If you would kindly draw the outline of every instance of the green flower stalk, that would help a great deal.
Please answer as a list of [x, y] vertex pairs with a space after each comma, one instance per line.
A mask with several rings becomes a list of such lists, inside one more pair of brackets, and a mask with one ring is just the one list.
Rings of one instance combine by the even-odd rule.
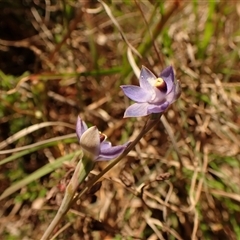
[[94, 165], [94, 162], [87, 158], [86, 159], [81, 156], [79, 161], [76, 167], [73, 175], [66, 189], [66, 191], [62, 202], [60, 208], [59, 208], [57, 213], [49, 226], [42, 237], [41, 240], [45, 240], [49, 239], [50, 235], [51, 235], [55, 228], [66, 214], [71, 206], [72, 201], [74, 197], [78, 187], [85, 179], [88, 175], [92, 169]]

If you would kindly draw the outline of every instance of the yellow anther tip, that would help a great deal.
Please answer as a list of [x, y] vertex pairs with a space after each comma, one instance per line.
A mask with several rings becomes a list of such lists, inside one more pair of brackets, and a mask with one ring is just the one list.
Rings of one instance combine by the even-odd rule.
[[161, 78], [157, 78], [155, 84], [156, 87], [160, 87], [164, 84], [165, 84], [164, 80]]

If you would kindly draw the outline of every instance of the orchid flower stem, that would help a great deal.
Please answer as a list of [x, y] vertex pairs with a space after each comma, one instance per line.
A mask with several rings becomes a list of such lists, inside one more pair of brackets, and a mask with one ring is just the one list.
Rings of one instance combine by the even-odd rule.
[[53, 220], [45, 232], [41, 239], [42, 240], [47, 240], [53, 232], [55, 228], [66, 214], [71, 206], [72, 200], [73, 199], [78, 187], [85, 179], [88, 175], [91, 170], [92, 170], [94, 163], [93, 161], [83, 158], [78, 162], [78, 163], [75, 170], [73, 175], [66, 189], [65, 194], [60, 207], [58, 211]]
[[79, 193], [77, 197], [72, 200], [72, 204], [73, 203], [78, 199], [89, 189], [100, 179], [110, 170], [117, 164], [119, 163], [121, 159], [122, 159], [131, 151], [144, 135], [158, 123], [159, 123], [160, 119], [162, 114], [152, 114], [150, 120], [149, 118], [142, 130], [139, 134], [135, 139], [135, 140], [130, 143], [123, 153], [110, 163], [102, 172], [95, 176], [92, 180], [88, 182], [84, 189]]

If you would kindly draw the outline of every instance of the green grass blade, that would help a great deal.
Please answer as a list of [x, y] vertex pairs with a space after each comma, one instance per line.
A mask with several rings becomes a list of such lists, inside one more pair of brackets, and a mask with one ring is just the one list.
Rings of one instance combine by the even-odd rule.
[[[50, 139], [39, 143], [32, 144], [28, 146], [29, 148], [16, 153], [0, 161], [0, 166], [10, 162], [28, 154], [36, 151], [40, 149], [49, 147], [54, 146], [61, 141], [61, 142], [66, 143], [78, 142], [77, 141], [75, 134], [70, 134], [65, 136]], [[63, 138], [68, 138], [66, 139]], [[75, 138], [73, 139], [70, 138]], [[34, 146], [31, 145], [36, 145]], [[0, 153], [1, 155], [1, 150]]]
[[34, 172], [25, 178], [16, 183], [15, 183], [4, 191], [0, 197], [0, 200], [2, 200], [7, 197], [19, 190], [23, 187], [32, 182], [44, 176], [45, 175], [50, 173], [60, 167], [63, 163], [63, 162], [71, 160], [73, 157], [81, 153], [81, 151], [76, 151], [78, 152], [75, 152], [59, 158], [54, 161], [56, 162], [46, 164], [46, 165], [39, 169]]

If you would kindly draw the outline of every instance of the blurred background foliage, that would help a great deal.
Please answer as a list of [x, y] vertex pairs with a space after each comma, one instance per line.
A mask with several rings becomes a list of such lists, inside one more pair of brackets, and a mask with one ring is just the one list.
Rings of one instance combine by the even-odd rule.
[[[144, 124], [145, 119], [122, 119], [124, 111], [130, 103], [118, 87], [122, 84], [139, 84], [133, 70], [133, 61], [140, 69], [142, 64], [158, 74], [168, 65], [172, 65], [182, 85], [182, 97], [168, 109], [162, 123], [144, 137], [135, 148], [122, 162], [103, 178], [100, 184], [74, 205], [56, 231], [56, 239], [210, 239], [240, 239], [240, 107], [240, 1], [186, 1], [182, 0], [160, 1], [117, 0], [113, 1], [53, 0], [24, 0], [20, 1], [0, 0], [0, 195], [0, 233], [1, 239], [11, 240], [20, 239], [39, 239], [55, 214], [63, 196], [64, 190], [76, 165], [75, 153], [80, 150], [75, 133], [75, 124], [78, 113], [90, 125], [97, 125], [115, 145], [133, 138]], [[101, 171], [108, 163], [98, 163], [89, 178]]]

